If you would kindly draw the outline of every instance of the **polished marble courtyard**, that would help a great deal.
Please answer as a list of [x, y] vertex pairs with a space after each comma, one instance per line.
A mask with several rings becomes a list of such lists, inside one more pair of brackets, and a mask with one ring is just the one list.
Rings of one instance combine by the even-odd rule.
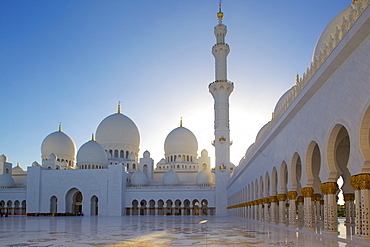
[[287, 227], [279, 227], [231, 217], [178, 216], [142, 216], [108, 217], [35, 217], [14, 216], [0, 219], [0, 246], [127, 246], [213, 246], [217, 247], [230, 246], [285, 246], [289, 247], [314, 246], [339, 247], [370, 246], [370, 242], [366, 242], [358, 239], [352, 239], [351, 228], [345, 227], [343, 221], [338, 225], [341, 232], [339, 236], [330, 234], [320, 235], [312, 231], [299, 230], [295, 232]]

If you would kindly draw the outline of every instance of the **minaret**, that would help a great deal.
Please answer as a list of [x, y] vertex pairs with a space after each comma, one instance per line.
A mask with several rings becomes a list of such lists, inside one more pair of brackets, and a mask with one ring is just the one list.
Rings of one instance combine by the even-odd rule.
[[214, 131], [215, 139], [213, 143], [215, 147], [215, 166], [216, 188], [216, 214], [222, 216], [227, 215], [227, 199], [226, 186], [229, 179], [231, 170], [230, 157], [230, 149], [231, 143], [230, 139], [229, 116], [229, 97], [234, 88], [234, 84], [227, 80], [227, 56], [229, 53], [229, 45], [225, 43], [225, 38], [227, 31], [227, 27], [222, 23], [223, 15], [221, 8], [221, 2], [220, 0], [219, 11], [217, 14], [218, 20], [218, 25], [215, 26], [214, 31], [216, 38], [216, 43], [211, 50], [215, 58], [215, 81], [209, 85], [209, 91], [212, 95], [214, 99], [214, 114], [215, 118], [214, 123]]

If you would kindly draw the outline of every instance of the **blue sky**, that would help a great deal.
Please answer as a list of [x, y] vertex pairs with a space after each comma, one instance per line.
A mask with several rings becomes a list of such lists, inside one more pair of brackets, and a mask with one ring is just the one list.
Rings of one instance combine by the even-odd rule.
[[[48, 134], [57, 130], [60, 121], [63, 126], [63, 131], [72, 137], [78, 148], [91, 138], [101, 120], [116, 111], [118, 101], [122, 101], [122, 112], [135, 122], [141, 133], [141, 153], [148, 149], [157, 163], [164, 155], [163, 146], [167, 134], [179, 125], [180, 117], [183, 117], [183, 124], [197, 136], [200, 151], [204, 148], [208, 150], [214, 163], [213, 132], [213, 98], [208, 92], [208, 84], [214, 80], [214, 59], [211, 53], [211, 48], [215, 42], [213, 27], [217, 24], [218, 0], [192, 0], [72, 1], [27, 1], [1, 0], [0, 5], [0, 81], [2, 93], [0, 99], [1, 120], [0, 125], [0, 154], [4, 153], [14, 165], [18, 162], [25, 168], [35, 161], [41, 162], [41, 143]], [[241, 0], [223, 0], [224, 23], [229, 27], [226, 39], [231, 51], [228, 57], [228, 78], [236, 84], [230, 99], [231, 138], [234, 143], [231, 149], [231, 158], [234, 165], [238, 163], [262, 126], [271, 119], [271, 114], [279, 97], [295, 83], [295, 74], [302, 75], [309, 65], [315, 44], [324, 28], [336, 14], [351, 4], [352, 0], [269, 0], [263, 1]]]

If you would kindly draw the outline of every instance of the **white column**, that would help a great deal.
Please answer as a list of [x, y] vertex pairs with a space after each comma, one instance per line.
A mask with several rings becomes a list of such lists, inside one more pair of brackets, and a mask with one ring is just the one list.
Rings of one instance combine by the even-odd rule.
[[290, 205], [289, 206], [289, 226], [291, 227], [295, 227], [297, 226], [296, 217], [297, 216], [296, 209], [296, 202], [297, 192], [295, 191], [289, 191], [287, 195], [288, 196]]
[[326, 231], [330, 233], [337, 233], [338, 231], [337, 207], [337, 201], [336, 197], [338, 189], [338, 187], [337, 183], [333, 182], [327, 182], [322, 184], [321, 185], [321, 190], [323, 191], [324, 195], [324, 231]]
[[286, 210], [286, 201], [287, 197], [286, 194], [279, 194], [277, 197], [279, 201], [279, 225], [285, 226], [286, 224], [286, 216], [285, 212]]
[[312, 208], [313, 203], [311, 198], [312, 198], [314, 190], [312, 187], [304, 187], [306, 188], [302, 188], [301, 193], [303, 194], [304, 198], [304, 227], [309, 230], [312, 230], [313, 228], [313, 206]]
[[264, 220], [265, 222], [269, 222], [270, 221], [269, 206], [269, 198], [264, 198]]
[[345, 193], [347, 194], [343, 194], [345, 203], [346, 217], [345, 224], [347, 225], [351, 225], [355, 223], [355, 219], [354, 204], [355, 194], [353, 193]]
[[277, 197], [275, 196], [271, 196], [270, 199], [271, 204], [270, 207], [270, 222], [276, 224], [277, 222], [277, 204], [276, 206], [277, 201]]

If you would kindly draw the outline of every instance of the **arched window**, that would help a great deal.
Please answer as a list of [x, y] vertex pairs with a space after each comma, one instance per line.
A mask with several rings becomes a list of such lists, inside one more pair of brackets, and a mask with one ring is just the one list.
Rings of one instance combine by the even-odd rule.
[[132, 165], [134, 170], [135, 168], [136, 170], [136, 164], [135, 163]]
[[7, 168], [6, 167], [5, 174], [9, 174], [9, 169]]
[[189, 155], [187, 155], [187, 160], [189, 163]]
[[122, 149], [120, 152], [120, 158], [124, 158], [124, 151]]
[[185, 161], [185, 155], [182, 155], [182, 161]]
[[126, 157], [125, 158], [127, 159], [129, 155], [129, 151], [126, 151]]
[[115, 150], [114, 153], [114, 158], [118, 158], [118, 150]]

